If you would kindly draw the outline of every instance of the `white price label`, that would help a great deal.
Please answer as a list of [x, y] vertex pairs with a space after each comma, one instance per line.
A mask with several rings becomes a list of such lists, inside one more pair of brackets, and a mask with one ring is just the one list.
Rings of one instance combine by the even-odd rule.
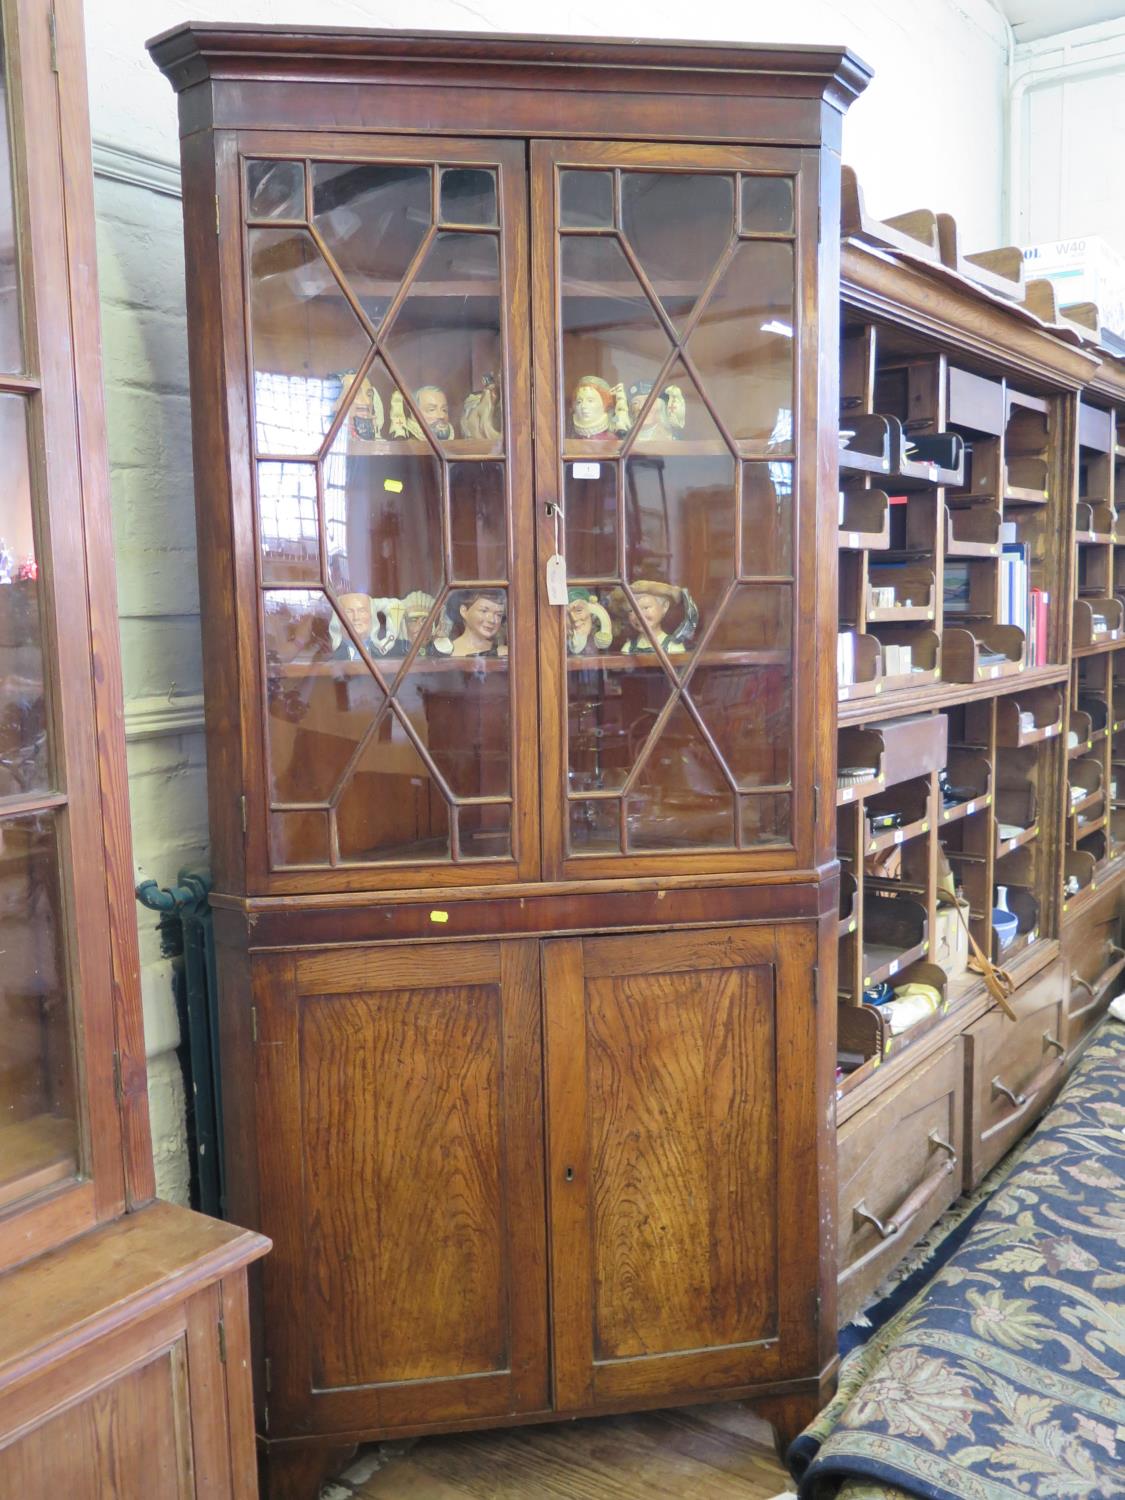
[[572, 467], [572, 474], [575, 479], [598, 479], [600, 475], [600, 463], [592, 462], [575, 462]]
[[894, 843], [897, 845], [903, 843], [903, 830], [898, 829], [895, 834]]
[[1000, 675], [1000, 667], [994, 665], [990, 670], [990, 678], [995, 679]]
[[548, 602], [554, 606], [566, 606], [568, 602], [567, 570], [565, 560], [558, 552], [548, 558], [546, 566], [546, 582]]

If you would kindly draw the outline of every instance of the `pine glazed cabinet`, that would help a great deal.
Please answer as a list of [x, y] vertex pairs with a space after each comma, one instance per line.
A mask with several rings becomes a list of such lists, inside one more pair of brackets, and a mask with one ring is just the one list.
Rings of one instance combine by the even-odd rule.
[[97, 314], [93, 203], [81, 4], [76, 0], [2, 0], [0, 24], [0, 1495], [197, 1500], [251, 1500], [256, 1493], [246, 1266], [269, 1248], [262, 1236], [154, 1199], [138, 962]]
[[233, 1213], [275, 1240], [261, 1279], [258, 1421], [272, 1497], [308, 1497], [335, 1454], [361, 1439], [740, 1396], [789, 1432], [813, 1412], [834, 1374], [833, 1083], [837, 876], [831, 795], [837, 421], [839, 138], [843, 112], [869, 78], [864, 64], [842, 50], [189, 25], [153, 40], [149, 50], [179, 92], [227, 1138]]

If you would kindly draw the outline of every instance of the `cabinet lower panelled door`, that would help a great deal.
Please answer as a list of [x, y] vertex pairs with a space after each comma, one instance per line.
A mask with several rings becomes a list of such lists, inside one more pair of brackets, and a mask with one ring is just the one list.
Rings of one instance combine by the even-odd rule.
[[262, 1218], [275, 1227], [275, 1252], [266, 1271], [265, 1351], [273, 1370], [270, 1411], [292, 1431], [323, 1432], [459, 1421], [543, 1409], [548, 1405], [539, 971], [538, 943], [517, 941], [320, 950], [258, 959], [255, 971]]
[[731, 1389], [785, 1375], [814, 1358], [815, 1309], [805, 1294], [815, 1286], [816, 1169], [813, 1091], [796, 1062], [812, 1054], [814, 933], [796, 925], [553, 940], [544, 945], [554, 1372], [557, 1407], [578, 1410], [602, 1401], [651, 1401], [689, 1391]]

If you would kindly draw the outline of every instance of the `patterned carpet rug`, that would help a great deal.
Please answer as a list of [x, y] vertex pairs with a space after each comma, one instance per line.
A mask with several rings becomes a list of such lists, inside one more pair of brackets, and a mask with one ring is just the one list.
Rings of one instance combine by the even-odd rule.
[[958, 1249], [919, 1295], [844, 1360], [837, 1397], [789, 1450], [801, 1500], [886, 1500], [909, 1495], [931, 1500], [1122, 1500], [1125, 1495], [1125, 1025], [1108, 1020], [1088, 1048], [1072, 1078]]

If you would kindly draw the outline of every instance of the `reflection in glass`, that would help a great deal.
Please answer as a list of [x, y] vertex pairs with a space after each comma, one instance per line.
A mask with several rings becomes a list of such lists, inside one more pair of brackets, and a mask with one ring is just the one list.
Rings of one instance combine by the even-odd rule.
[[319, 584], [320, 569], [316, 474], [316, 465], [296, 462], [262, 462], [257, 467], [259, 525], [263, 582]]
[[313, 163], [313, 222], [374, 327], [378, 327], [432, 224], [431, 169], [425, 166], [360, 163]]
[[792, 842], [791, 814], [791, 797], [787, 794], [765, 794], [754, 796], [747, 796], [740, 799], [741, 830], [743, 847], [750, 848], [763, 845], [788, 844]]
[[448, 224], [496, 226], [498, 222], [496, 174], [494, 170], [474, 167], [459, 167], [442, 169], [440, 184], [440, 209], [442, 221]]
[[626, 463], [626, 565], [630, 583], [640, 578], [656, 579], [687, 590], [701, 610], [705, 625], [734, 578], [736, 520], [735, 487], [735, 462], [727, 452], [720, 456], [687, 458], [631, 456]]
[[585, 228], [612, 227], [614, 222], [613, 175], [610, 171], [563, 170], [559, 173], [561, 222], [563, 228]]
[[358, 369], [371, 344], [308, 233], [304, 230], [259, 228], [249, 230], [251, 323], [254, 360], [254, 402], [259, 453], [316, 455], [331, 425], [345, 387], [340, 373]]
[[791, 775], [790, 744], [793, 705], [790, 663], [787, 652], [784, 664], [773, 666], [748, 666], [700, 663], [691, 679], [690, 694], [703, 719], [726, 766], [740, 789], [788, 784]]
[[38, 792], [49, 788], [47, 708], [43, 669], [39, 571], [36, 556], [28, 446], [26, 398], [0, 394], [0, 797]]
[[279, 867], [310, 865], [324, 866], [330, 864], [330, 816], [327, 810], [274, 812], [270, 818], [270, 836], [274, 865]]
[[569, 849], [574, 854], [620, 853], [620, 836], [619, 801], [615, 799], [574, 799], [569, 806]]
[[567, 432], [571, 439], [594, 440], [599, 446], [614, 445], [629, 427], [626, 386], [635, 381], [655, 382], [671, 351], [670, 341], [620, 246], [610, 237], [564, 237], [561, 247], [562, 333]]
[[627, 832], [630, 848], [638, 851], [677, 848], [729, 846], [734, 842], [734, 798], [719, 763], [682, 700], [674, 706], [653, 748], [641, 768], [626, 799]]
[[473, 662], [457, 659], [439, 660], [431, 656], [416, 658], [396, 686], [396, 697], [437, 771], [455, 797], [505, 797], [510, 794], [511, 728], [507, 663], [502, 659], [476, 658]]
[[246, 164], [248, 210], [247, 217], [252, 220], [270, 219], [305, 220], [305, 180], [303, 163], [294, 161], [250, 160]]
[[368, 862], [450, 858], [449, 807], [444, 795], [399, 719], [391, 712], [385, 714], [363, 748], [338, 803], [336, 815], [340, 856], [347, 862]]
[[593, 461], [565, 464], [564, 517], [568, 574], [574, 581], [616, 576], [618, 569], [617, 464]]
[[791, 178], [743, 176], [741, 184], [742, 204], [742, 229], [744, 233], [775, 233], [788, 234], [794, 232], [794, 203], [793, 182]]
[[55, 814], [45, 812], [0, 820], [0, 1050], [0, 1208], [75, 1174], [78, 1168], [78, 1130], [76, 1110], [74, 1054], [64, 954], [64, 933]]
[[[500, 369], [500, 291], [498, 237], [488, 234], [441, 232], [435, 237], [403, 303], [386, 333], [386, 352], [414, 395], [414, 406], [434, 437], [444, 443], [457, 437], [456, 424], [465, 414], [465, 404], [470, 395], [481, 395]], [[498, 451], [498, 442], [481, 434], [480, 452]]]
[[498, 463], [461, 462], [449, 465], [449, 499], [453, 578], [460, 581], [505, 579], [507, 575], [507, 535], [504, 466]]
[[686, 346], [717, 413], [735, 439], [776, 444], [783, 411], [790, 420], [793, 408], [794, 252], [790, 242], [741, 241], [706, 305]]
[[793, 572], [793, 467], [790, 463], [772, 461], [768, 462], [748, 462], [743, 465], [742, 498], [743, 538], [743, 574], [754, 576], [788, 576]]
[[511, 857], [511, 808], [509, 804], [469, 804], [458, 808], [459, 841], [462, 857], [468, 859]]
[[19, 273], [17, 256], [13, 172], [7, 101], [6, 61], [3, 36], [0, 30], [0, 373], [20, 373], [23, 369]]
[[622, 789], [673, 692], [673, 684], [655, 659], [633, 661], [612, 650], [604, 658], [583, 656], [568, 659], [568, 745], [569, 789], [571, 794]]
[[734, 178], [718, 174], [628, 172], [622, 174], [622, 228], [653, 289], [673, 322], [680, 323], [688, 315], [734, 235]]

